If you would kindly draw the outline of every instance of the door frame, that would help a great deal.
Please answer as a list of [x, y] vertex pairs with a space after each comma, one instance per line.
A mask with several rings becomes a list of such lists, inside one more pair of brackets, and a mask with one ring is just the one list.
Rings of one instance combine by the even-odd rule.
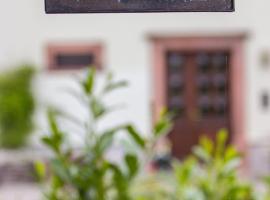
[[245, 102], [244, 100], [245, 90], [244, 49], [244, 41], [247, 35], [242, 33], [240, 34], [218, 36], [151, 36], [153, 65], [152, 70], [152, 87], [154, 92], [153, 95], [152, 107], [153, 121], [158, 119], [161, 109], [166, 108], [167, 100], [166, 73], [166, 52], [169, 50], [185, 51], [208, 50], [225, 50], [230, 52], [229, 76], [230, 86], [230, 92], [229, 96], [230, 106], [230, 117], [229, 121], [231, 134], [231, 141], [241, 153], [245, 153], [246, 148], [244, 111]]

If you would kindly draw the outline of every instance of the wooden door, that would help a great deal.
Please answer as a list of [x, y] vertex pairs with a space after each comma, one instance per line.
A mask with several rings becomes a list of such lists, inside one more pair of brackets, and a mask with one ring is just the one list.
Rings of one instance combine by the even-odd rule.
[[217, 131], [222, 128], [226, 128], [229, 129], [229, 118], [230, 113], [229, 104], [229, 75], [229, 53], [225, 51], [168, 51], [166, 56], [167, 64], [167, 106], [170, 112], [175, 113], [175, 126], [170, 136], [173, 142], [174, 140], [173, 151], [177, 156], [181, 158], [188, 154], [193, 146], [198, 142], [199, 137], [203, 134], [214, 139]]
[[218, 130], [225, 128], [229, 130], [229, 140], [242, 150], [244, 142], [243, 133], [243, 92], [242, 59], [241, 37], [234, 37], [230, 38], [226, 37], [200, 37], [194, 38], [155, 38], [155, 42], [154, 60], [155, 58], [154, 75], [155, 94], [154, 103], [154, 115], [156, 118], [161, 107], [167, 107], [170, 111], [175, 113], [174, 127], [169, 136], [173, 145], [173, 154], [181, 159], [191, 152], [192, 147], [197, 144], [200, 137], [204, 135], [214, 139]]

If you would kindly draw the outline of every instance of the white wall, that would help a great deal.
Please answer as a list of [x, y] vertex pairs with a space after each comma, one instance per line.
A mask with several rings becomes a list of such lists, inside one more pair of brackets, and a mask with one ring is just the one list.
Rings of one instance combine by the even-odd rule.
[[[131, 89], [123, 91], [123, 95], [112, 98], [113, 101], [124, 101], [129, 107], [127, 111], [121, 111], [115, 120], [126, 119], [134, 122], [145, 132], [149, 131], [150, 125], [151, 76], [150, 72], [151, 62], [151, 52], [150, 43], [147, 37], [150, 34], [174, 34], [192, 33], [215, 34], [245, 32], [251, 34], [246, 44], [246, 95], [245, 99], [246, 111], [246, 130], [250, 140], [255, 140], [270, 132], [270, 111], [261, 112], [259, 104], [259, 95], [261, 90], [265, 88], [270, 92], [270, 69], [262, 70], [259, 65], [260, 52], [265, 49], [270, 50], [270, 28], [269, 21], [270, 15], [269, 10], [270, 0], [236, 0], [236, 13], [177, 13], [133, 14], [97, 14], [63, 15], [45, 15], [43, 0], [12, 0], [1, 2], [0, 13], [0, 68], [8, 67], [24, 61], [34, 62], [41, 68], [45, 68], [44, 47], [48, 42], [59, 41], [98, 41], [103, 43], [105, 48], [105, 68], [115, 71], [118, 76], [127, 78], [131, 83]], [[73, 105], [59, 94], [58, 88], [64, 85], [71, 84], [67, 80], [68, 74], [50, 73], [44, 72], [38, 77], [35, 88], [41, 102], [56, 99], [61, 102]]]

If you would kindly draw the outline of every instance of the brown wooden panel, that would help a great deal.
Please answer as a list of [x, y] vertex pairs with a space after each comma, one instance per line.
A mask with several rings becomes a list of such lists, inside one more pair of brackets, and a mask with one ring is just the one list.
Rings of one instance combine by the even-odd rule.
[[173, 142], [173, 150], [174, 154], [181, 158], [190, 153], [191, 149], [198, 141], [201, 136], [205, 135], [213, 139], [215, 138], [216, 132], [222, 128], [230, 129], [229, 124], [229, 95], [230, 91], [228, 86], [229, 80], [228, 72], [229, 66], [229, 53], [225, 51], [215, 50], [210, 51], [204, 50], [195, 50], [191, 51], [170, 51], [167, 54], [167, 98], [168, 107], [171, 112], [177, 113], [175, 122], [175, 126], [170, 136]]
[[124, 12], [223, 12], [234, 11], [234, 0], [45, 0], [46, 13], [101, 13]]

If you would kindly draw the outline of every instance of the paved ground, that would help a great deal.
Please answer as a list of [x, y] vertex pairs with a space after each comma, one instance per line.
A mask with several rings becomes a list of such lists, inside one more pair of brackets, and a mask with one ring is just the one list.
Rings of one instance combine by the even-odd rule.
[[[35, 185], [33, 184], [20, 182], [20, 183], [13, 182], [17, 180], [13, 177], [12, 182], [9, 181], [2, 184], [0, 184], [0, 200], [42, 200], [42, 196], [41, 191], [39, 187], [39, 185]], [[32, 161], [38, 160], [46, 155], [46, 150], [44, 153], [44, 150], [37, 148], [29, 148], [27, 149], [22, 149], [18, 151], [6, 150], [0, 150], [0, 166], [2, 165], [6, 165], [7, 163], [11, 165], [16, 165], [17, 163], [21, 164], [28, 161]]]
[[14, 184], [10, 185], [4, 185], [0, 186], [0, 200], [42, 200], [42, 196], [40, 190], [40, 189], [37, 185], [17, 184]]

